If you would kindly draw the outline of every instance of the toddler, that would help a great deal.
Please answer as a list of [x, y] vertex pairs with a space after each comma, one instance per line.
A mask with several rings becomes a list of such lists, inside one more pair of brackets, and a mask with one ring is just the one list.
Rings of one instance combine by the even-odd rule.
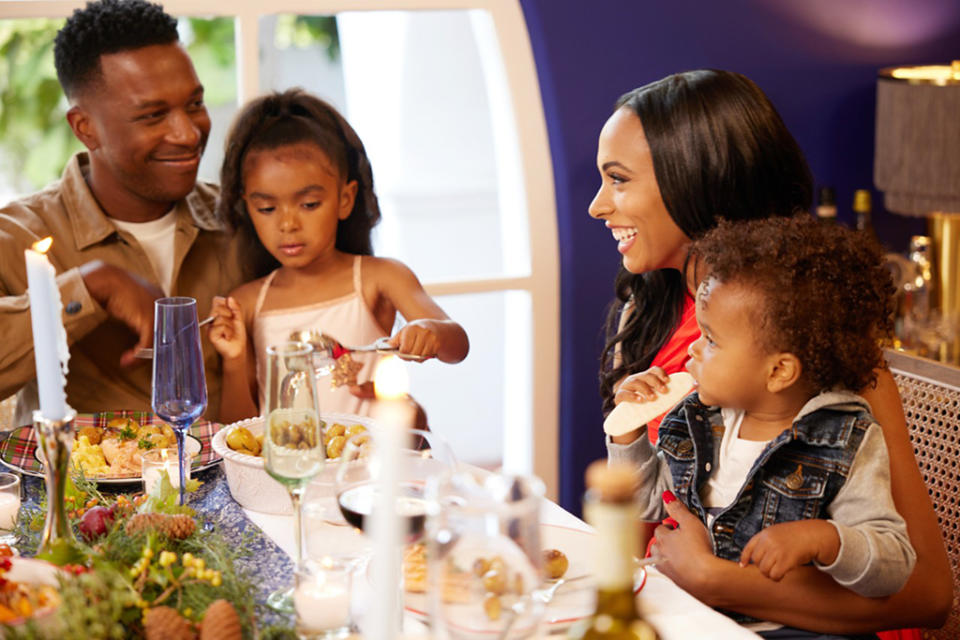
[[[697, 268], [707, 272], [696, 295], [696, 318], [702, 335], [690, 346], [687, 366], [698, 387], [661, 422], [656, 450], [645, 436], [627, 445], [607, 444], [610, 458], [635, 461], [642, 477], [642, 518], [663, 518], [662, 493], [668, 501], [675, 495], [706, 524], [716, 556], [776, 580], [800, 565], [812, 563], [841, 584], [865, 596], [885, 596], [900, 590], [912, 571], [916, 556], [891, 496], [889, 463], [883, 435], [866, 402], [853, 392], [875, 381], [875, 369], [884, 365], [880, 343], [890, 335], [894, 290], [879, 247], [860, 234], [834, 226], [819, 225], [808, 215], [722, 224], [693, 245]], [[643, 377], [646, 387], [638, 396], [638, 402], [665, 389], [666, 375], [652, 368]], [[771, 637], [814, 637], [798, 629], [796, 636], [768, 624]]]

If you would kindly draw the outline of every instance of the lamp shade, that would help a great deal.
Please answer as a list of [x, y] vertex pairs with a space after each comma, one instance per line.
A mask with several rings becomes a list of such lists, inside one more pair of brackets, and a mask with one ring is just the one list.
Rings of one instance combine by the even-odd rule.
[[874, 176], [875, 186], [884, 193], [884, 203], [887, 210], [901, 214], [925, 216], [933, 212], [960, 212], [960, 60], [951, 66], [898, 67], [882, 69], [879, 73], [877, 87], [876, 137]]

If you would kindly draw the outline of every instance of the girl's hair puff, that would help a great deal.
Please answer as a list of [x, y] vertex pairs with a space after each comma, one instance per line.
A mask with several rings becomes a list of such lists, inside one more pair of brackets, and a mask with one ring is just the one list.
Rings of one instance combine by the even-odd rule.
[[251, 256], [247, 275], [252, 278], [263, 276], [280, 265], [260, 243], [243, 200], [243, 165], [248, 154], [253, 151], [269, 150], [300, 143], [313, 143], [325, 152], [346, 182], [356, 180], [359, 186], [351, 214], [338, 224], [335, 245], [338, 250], [355, 255], [372, 255], [371, 230], [380, 221], [380, 210], [375, 192], [371, 166], [362, 142], [352, 127], [332, 105], [298, 88], [275, 92], [257, 98], [248, 103], [235, 119], [228, 133], [220, 179], [221, 192], [216, 211], [220, 219], [227, 220], [237, 231], [247, 255]]

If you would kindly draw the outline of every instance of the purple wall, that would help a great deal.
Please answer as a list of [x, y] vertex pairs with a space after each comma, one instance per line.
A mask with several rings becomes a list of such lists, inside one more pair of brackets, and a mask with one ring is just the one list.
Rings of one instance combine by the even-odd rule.
[[[579, 513], [584, 469], [590, 461], [604, 456], [596, 375], [605, 310], [612, 297], [612, 283], [619, 257], [608, 231], [585, 213], [600, 180], [595, 166], [596, 138], [616, 99], [624, 92], [674, 72], [705, 67], [730, 69], [748, 75], [769, 95], [807, 155], [817, 184], [835, 186], [841, 222], [851, 223], [850, 205], [855, 188], [872, 188], [875, 76], [878, 68], [899, 64], [945, 63], [960, 55], [960, 3], [952, 0], [727, 0], [723, 2], [614, 0], [521, 0], [538, 68], [555, 174], [561, 270], [560, 504]], [[883, 212], [881, 195], [874, 190], [874, 222], [880, 237], [891, 249], [904, 252], [910, 235], [924, 232], [924, 223]]]

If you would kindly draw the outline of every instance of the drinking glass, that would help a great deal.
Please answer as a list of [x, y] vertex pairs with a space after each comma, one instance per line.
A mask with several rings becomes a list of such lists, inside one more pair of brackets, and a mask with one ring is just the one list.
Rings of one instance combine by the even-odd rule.
[[186, 431], [203, 413], [207, 406], [207, 390], [195, 299], [187, 297], [158, 298], [155, 302], [154, 352], [153, 362], [152, 405], [154, 412], [173, 427], [178, 449], [179, 489], [179, 504], [184, 505], [185, 499], [184, 456]]
[[[397, 512], [404, 522], [404, 538], [408, 543], [417, 541], [423, 534], [426, 517], [426, 503], [424, 499], [424, 486], [428, 478], [448, 472], [456, 467], [456, 460], [450, 447], [442, 437], [433, 432], [414, 429], [404, 431], [398, 469]], [[339, 507], [346, 521], [358, 529], [365, 530], [376, 500], [382, 452], [378, 448], [378, 434], [374, 431], [352, 436], [347, 442], [341, 455], [335, 482], [335, 490]]]
[[531, 476], [496, 474], [475, 475], [464, 470], [430, 480], [425, 491], [430, 513], [427, 532], [428, 586], [432, 627], [438, 638], [461, 638], [494, 637], [500, 640], [526, 638], [536, 634], [547, 598], [542, 598], [542, 551], [540, 538], [539, 515], [544, 488], [540, 480]]
[[[368, 536], [371, 531], [374, 511], [384, 501], [395, 500], [395, 511], [399, 525], [398, 537], [408, 544], [418, 541], [424, 532], [428, 505], [423, 496], [424, 486], [429, 477], [446, 473], [455, 468], [456, 462], [449, 445], [435, 433], [407, 428], [398, 434], [387, 433], [380, 425], [367, 434], [353, 435], [347, 442], [341, 455], [335, 479], [335, 491], [339, 508], [346, 521]], [[386, 538], [372, 539], [373, 552], [370, 569], [371, 585], [383, 603], [388, 596], [397, 609], [385, 605], [384, 609], [399, 616], [395, 623], [401, 629], [406, 585], [401, 575], [399, 546], [393, 549], [397, 556], [383, 555], [391, 551], [381, 546]], [[376, 616], [383, 611], [370, 611], [362, 630], [364, 634], [377, 638], [392, 623]], [[384, 463], [394, 465], [396, 473], [392, 490], [384, 495], [383, 476], [394, 477], [384, 470]], [[384, 442], [395, 447], [399, 443], [399, 450], [385, 450]], [[394, 461], [385, 460], [388, 455], [398, 456]], [[395, 427], [387, 424], [386, 429]]]
[[[300, 571], [302, 560], [301, 499], [313, 477], [322, 470], [326, 456], [322, 439], [311, 346], [301, 342], [286, 342], [266, 348], [267, 365], [263, 456], [266, 472], [288, 489], [293, 507], [295, 540], [295, 571]], [[293, 612], [293, 588], [275, 591], [268, 597], [267, 604], [276, 611]]]

